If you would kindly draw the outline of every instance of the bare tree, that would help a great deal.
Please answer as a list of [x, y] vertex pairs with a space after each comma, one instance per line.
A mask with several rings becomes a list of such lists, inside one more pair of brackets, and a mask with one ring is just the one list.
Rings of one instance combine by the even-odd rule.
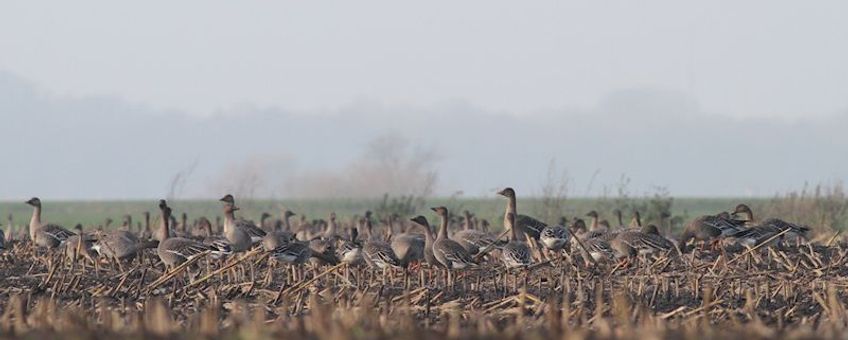
[[194, 172], [199, 161], [195, 160], [187, 167], [177, 172], [170, 180], [169, 185], [168, 193], [165, 197], [169, 200], [173, 200], [177, 198], [183, 191], [188, 181]]

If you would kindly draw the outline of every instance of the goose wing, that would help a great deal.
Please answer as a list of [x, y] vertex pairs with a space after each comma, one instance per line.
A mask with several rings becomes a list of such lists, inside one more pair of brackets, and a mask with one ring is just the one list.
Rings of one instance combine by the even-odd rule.
[[523, 230], [534, 239], [538, 239], [542, 230], [548, 225], [530, 216], [520, 214], [516, 216], [515, 222], [519, 227], [524, 228]]
[[532, 261], [529, 247], [525, 244], [521, 242], [512, 241], [502, 248], [502, 262], [509, 268], [523, 267], [529, 265]]
[[396, 267], [400, 267], [400, 262], [390, 245], [381, 241], [370, 241], [364, 245], [363, 254], [366, 261], [375, 266], [381, 268], [385, 268], [389, 266]]
[[440, 253], [452, 268], [460, 269], [476, 265], [469, 253], [458, 243], [449, 239], [445, 239], [434, 244], [433, 251]]
[[252, 243], [259, 242], [263, 237], [267, 235], [266, 231], [265, 231], [254, 224], [252, 221], [240, 219], [234, 223], [236, 227], [246, 232], [251, 239]]
[[77, 235], [73, 232], [72, 232], [61, 226], [53, 224], [48, 224], [43, 226], [40, 229], [41, 232], [48, 236], [56, 239], [60, 241], [63, 241], [72, 236]]

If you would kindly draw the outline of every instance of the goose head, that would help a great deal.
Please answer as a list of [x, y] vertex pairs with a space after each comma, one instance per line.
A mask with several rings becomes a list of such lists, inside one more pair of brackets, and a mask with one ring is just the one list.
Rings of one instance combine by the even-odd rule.
[[41, 202], [39, 198], [38, 197], [34, 197], [24, 203], [34, 207], [41, 207]]
[[516, 196], [514, 189], [510, 187], [507, 187], [497, 192], [497, 194], [508, 198], [515, 198]]

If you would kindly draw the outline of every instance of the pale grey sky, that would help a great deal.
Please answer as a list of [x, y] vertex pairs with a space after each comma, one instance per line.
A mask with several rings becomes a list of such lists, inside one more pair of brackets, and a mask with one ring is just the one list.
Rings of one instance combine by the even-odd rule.
[[[764, 196], [814, 183], [848, 179], [848, 134], [848, 1], [465, 1], [147, 1], [140, 3], [81, 1], [9, 1], [0, 3], [0, 145], [5, 146], [0, 174], [0, 200], [38, 195], [50, 198], [153, 198], [167, 196], [173, 175], [192, 170], [178, 194], [184, 197], [213, 197], [230, 187], [261, 188], [254, 195], [277, 197], [360, 194], [368, 188], [408, 181], [437, 170], [436, 194], [445, 195], [461, 190], [472, 196], [490, 196], [496, 187], [511, 185], [526, 193], [538, 193], [551, 158], [572, 178], [572, 195], [597, 195], [625, 175], [631, 178], [634, 193], [645, 193], [655, 186], [665, 186], [676, 196]], [[437, 154], [433, 161], [409, 161], [390, 182], [366, 149], [377, 138], [400, 135], [410, 146]], [[379, 174], [366, 180], [350, 174]]]
[[110, 94], [157, 108], [182, 110], [199, 115], [242, 106], [271, 107], [304, 111], [331, 110], [364, 100], [393, 105], [426, 106], [456, 99], [491, 110], [524, 115], [543, 109], [590, 108], [610, 92], [622, 89], [643, 88], [684, 92], [694, 98], [705, 112], [744, 117], [796, 117], [829, 114], [848, 108], [848, 1], [655, 1], [420, 1], [161, 1], [82, 1], [17, 1], [0, 4], [0, 69], [29, 79], [56, 93], [77, 96]]

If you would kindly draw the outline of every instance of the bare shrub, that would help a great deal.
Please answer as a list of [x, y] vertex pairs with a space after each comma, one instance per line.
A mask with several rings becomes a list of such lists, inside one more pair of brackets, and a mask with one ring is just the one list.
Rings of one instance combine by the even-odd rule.
[[559, 171], [557, 167], [555, 159], [551, 159], [549, 163], [545, 180], [542, 186], [541, 204], [537, 206], [536, 215], [549, 223], [556, 223], [563, 215], [566, 209], [567, 196], [570, 188], [570, 180], [566, 170]]
[[304, 198], [335, 197], [380, 197], [384, 195], [407, 197], [429, 197], [433, 192], [438, 180], [438, 173], [435, 169], [435, 163], [440, 159], [435, 149], [413, 144], [407, 139], [399, 135], [390, 133], [377, 137], [368, 143], [360, 156], [338, 171], [306, 174], [290, 178], [287, 186], [289, 195]]

